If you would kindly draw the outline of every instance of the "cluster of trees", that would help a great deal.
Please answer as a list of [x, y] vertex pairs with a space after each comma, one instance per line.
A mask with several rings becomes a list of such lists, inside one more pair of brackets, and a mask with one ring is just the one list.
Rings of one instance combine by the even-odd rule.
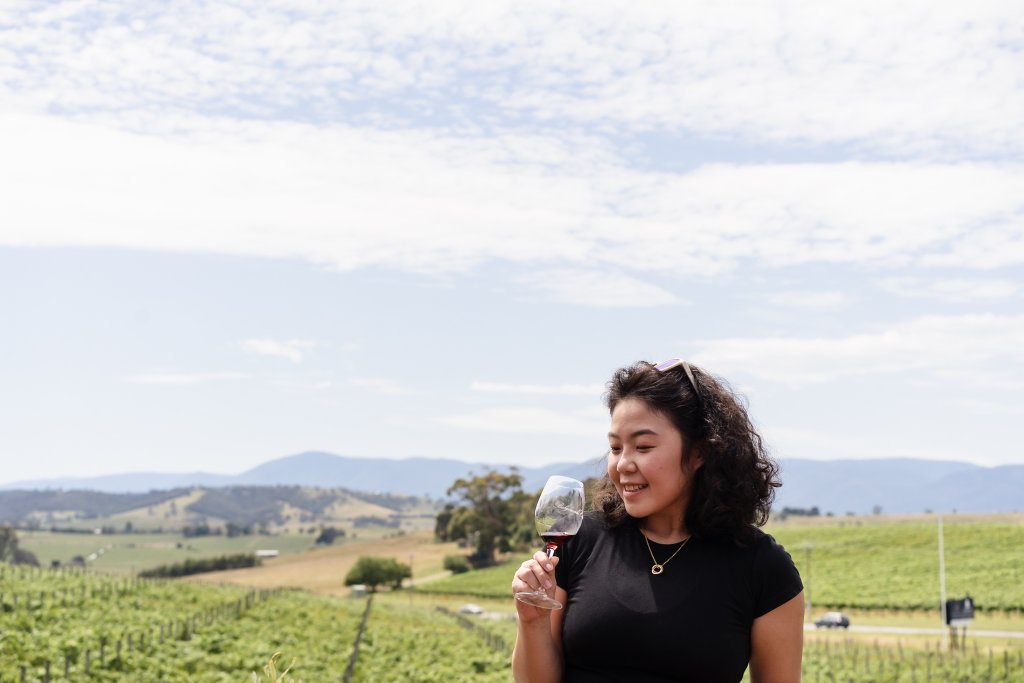
[[19, 547], [18, 542], [17, 534], [14, 528], [8, 524], [0, 528], [0, 562], [12, 564], [25, 564], [35, 566], [40, 566], [37, 557], [31, 552]]
[[140, 572], [138, 576], [149, 578], [171, 578], [207, 572], [258, 566], [262, 563], [254, 554], [244, 554], [226, 555], [217, 557], [198, 559], [189, 559], [184, 562], [161, 566]]
[[527, 493], [522, 490], [523, 477], [513, 468], [509, 474], [492, 471], [480, 475], [457, 479], [446, 492], [458, 502], [446, 504], [436, 518], [435, 535], [440, 541], [464, 541], [474, 549], [468, 560], [475, 568], [494, 564], [496, 553], [523, 549], [537, 544], [534, 515], [537, 493]]
[[219, 526], [211, 526], [205, 522], [201, 522], [193, 525], [186, 525], [182, 527], [182, 533], [184, 537], [189, 538], [207, 536], [219, 536], [224, 535], [230, 538], [253, 535], [257, 533], [265, 535], [268, 533], [264, 525], [255, 528], [252, 524], [241, 525], [234, 522], [227, 522], [223, 527]]

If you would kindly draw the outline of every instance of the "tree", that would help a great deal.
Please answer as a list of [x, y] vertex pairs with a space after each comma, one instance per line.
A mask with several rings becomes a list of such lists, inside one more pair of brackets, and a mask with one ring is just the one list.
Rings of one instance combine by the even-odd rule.
[[6, 525], [0, 528], [0, 562], [8, 562], [13, 563], [15, 555], [18, 549], [18, 541], [16, 533], [12, 526]]
[[397, 562], [394, 558], [365, 557], [359, 559], [345, 577], [345, 586], [360, 584], [369, 585], [371, 592], [376, 592], [377, 585], [389, 585], [395, 589], [400, 588], [402, 580], [412, 576], [411, 566]]
[[345, 530], [336, 528], [332, 526], [328, 526], [323, 528], [315, 541], [315, 545], [329, 545], [333, 544], [334, 540], [339, 537], [345, 537]]
[[[523, 538], [523, 519], [527, 517], [532, 531], [532, 508], [535, 499], [524, 494], [521, 488], [523, 477], [514, 469], [508, 474], [490, 471], [482, 475], [456, 480], [447, 491], [448, 496], [456, 496], [460, 504], [455, 507], [448, 506], [440, 513], [437, 526], [440, 530], [441, 516], [446, 518], [444, 534], [438, 533], [438, 537], [448, 540], [469, 540], [475, 544], [475, 552], [470, 561], [479, 566], [493, 564], [496, 550], [508, 551]], [[529, 515], [523, 513], [528, 509]]]
[[32, 552], [19, 548], [17, 535], [15, 530], [11, 525], [6, 525], [0, 528], [0, 562], [7, 562], [11, 564], [22, 564], [35, 566], [39, 566], [38, 560]]

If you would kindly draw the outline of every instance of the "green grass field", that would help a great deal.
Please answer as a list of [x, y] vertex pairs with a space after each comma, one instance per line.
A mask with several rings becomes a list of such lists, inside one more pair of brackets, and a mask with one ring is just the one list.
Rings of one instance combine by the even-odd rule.
[[256, 551], [260, 549], [277, 549], [282, 555], [305, 551], [312, 547], [316, 536], [305, 534], [283, 534], [272, 536], [242, 536], [231, 538], [216, 536], [186, 538], [179, 534], [119, 534], [101, 535], [19, 531], [19, 546], [36, 554], [41, 565], [49, 566], [53, 560], [64, 563], [79, 555], [87, 559], [87, 567], [98, 571], [129, 574], [160, 565], [181, 562], [185, 560]]

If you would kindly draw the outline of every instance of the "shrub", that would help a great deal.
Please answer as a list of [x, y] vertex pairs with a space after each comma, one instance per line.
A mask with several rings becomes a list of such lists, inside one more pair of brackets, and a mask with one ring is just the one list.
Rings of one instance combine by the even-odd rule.
[[470, 564], [466, 557], [462, 555], [448, 555], [444, 557], [443, 564], [444, 569], [451, 571], [454, 574], [458, 574], [468, 572], [470, 569]]

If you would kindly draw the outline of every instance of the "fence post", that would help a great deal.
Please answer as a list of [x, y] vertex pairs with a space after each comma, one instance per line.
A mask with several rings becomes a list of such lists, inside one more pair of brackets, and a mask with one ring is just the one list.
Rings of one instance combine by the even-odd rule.
[[360, 643], [366, 627], [373, 598], [372, 594], [371, 596], [367, 598], [367, 602], [356, 636], [348, 663], [343, 675], [342, 683], [349, 683], [354, 674], [354, 670], [358, 660]]

